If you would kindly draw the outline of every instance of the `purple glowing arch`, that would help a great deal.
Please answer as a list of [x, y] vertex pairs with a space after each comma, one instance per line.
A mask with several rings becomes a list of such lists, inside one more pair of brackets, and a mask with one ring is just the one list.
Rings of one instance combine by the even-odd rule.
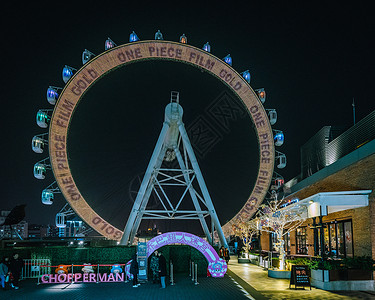
[[164, 246], [177, 243], [182, 244], [188, 245], [195, 248], [202, 253], [208, 262], [208, 270], [212, 277], [218, 278], [219, 277], [223, 277], [227, 270], [227, 265], [225, 261], [219, 257], [214, 248], [208, 243], [203, 239], [199, 237], [189, 233], [183, 232], [169, 232], [157, 236], [150, 240], [147, 244], [147, 258], [156, 250]]

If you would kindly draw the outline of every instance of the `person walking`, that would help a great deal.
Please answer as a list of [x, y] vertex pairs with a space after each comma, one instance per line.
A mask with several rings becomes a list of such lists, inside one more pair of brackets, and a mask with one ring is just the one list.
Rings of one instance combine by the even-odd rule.
[[228, 248], [225, 248], [224, 253], [224, 258], [228, 266], [228, 263], [230, 259], [230, 254]]
[[150, 267], [152, 274], [152, 278], [154, 285], [159, 279], [159, 260], [158, 253], [156, 250], [152, 255], [150, 261]]
[[224, 246], [221, 246], [220, 250], [219, 248], [219, 257], [223, 259], [224, 259], [224, 255], [225, 251]]
[[19, 257], [19, 255], [20, 254], [16, 253], [12, 256], [14, 257], [10, 260], [9, 269], [12, 274], [13, 278], [13, 282], [11, 283], [11, 287], [17, 290], [18, 288], [19, 290], [19, 280], [23, 266], [23, 259]]
[[238, 247], [237, 252], [237, 258], [240, 258], [242, 253], [241, 247]]
[[139, 268], [137, 260], [137, 256], [135, 254], [132, 259], [132, 260], [130, 268], [130, 272], [133, 276], [133, 287], [137, 287], [141, 285], [139, 283], [138, 280], [138, 276]]
[[0, 283], [2, 287], [2, 289], [5, 289], [5, 279], [8, 273], [8, 267], [6, 263], [6, 258], [4, 257], [1, 262], [0, 265]]
[[159, 272], [161, 283], [161, 288], [166, 288], [166, 284], [165, 281], [167, 273], [166, 260], [164, 256], [163, 257], [162, 252], [159, 252]]

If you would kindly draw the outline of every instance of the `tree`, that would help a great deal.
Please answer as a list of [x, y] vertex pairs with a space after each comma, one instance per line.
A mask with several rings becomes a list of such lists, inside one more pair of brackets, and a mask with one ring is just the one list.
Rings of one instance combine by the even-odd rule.
[[248, 258], [248, 256], [250, 249], [250, 244], [254, 235], [256, 235], [258, 231], [257, 226], [255, 219], [251, 219], [253, 220], [245, 221], [241, 220], [235, 224], [232, 225], [233, 230], [235, 235], [241, 238], [243, 242], [244, 246], [243, 248]]
[[286, 258], [284, 243], [284, 236], [293, 231], [303, 223], [307, 219], [306, 207], [302, 206], [297, 203], [289, 207], [285, 205], [285, 201], [283, 199], [279, 200], [277, 198], [277, 194], [273, 192], [273, 197], [267, 203], [260, 206], [257, 213], [258, 229], [267, 232], [276, 234], [278, 242], [276, 245], [280, 255], [280, 270], [285, 270], [285, 256]]

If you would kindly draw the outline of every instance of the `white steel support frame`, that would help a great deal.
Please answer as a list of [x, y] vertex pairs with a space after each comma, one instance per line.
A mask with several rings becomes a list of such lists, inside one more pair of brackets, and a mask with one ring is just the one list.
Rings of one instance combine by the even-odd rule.
[[[183, 111], [178, 100], [178, 92], [171, 92], [171, 103], [166, 106], [165, 113], [165, 120], [145, 174], [124, 230], [120, 243], [122, 245], [130, 245], [133, 241], [142, 220], [143, 219], [177, 219], [199, 220], [209, 243], [213, 243], [213, 230], [216, 229], [221, 245], [228, 247], [225, 237], [223, 232], [211, 198], [183, 123], [182, 118]], [[173, 151], [178, 162], [179, 168], [173, 169], [161, 168], [167, 150]], [[180, 186], [184, 187], [184, 192], [178, 201], [171, 201], [168, 197], [166, 186]], [[158, 210], [148, 210], [147, 205], [152, 191], [154, 191], [163, 208]], [[188, 192], [193, 203], [194, 209], [188, 210], [179, 209]], [[199, 194], [192, 184], [196, 178], [202, 195]], [[212, 231], [211, 233], [206, 221], [207, 216], [211, 218], [211, 227]], [[180, 145], [182, 141], [183, 154], [180, 150]]]

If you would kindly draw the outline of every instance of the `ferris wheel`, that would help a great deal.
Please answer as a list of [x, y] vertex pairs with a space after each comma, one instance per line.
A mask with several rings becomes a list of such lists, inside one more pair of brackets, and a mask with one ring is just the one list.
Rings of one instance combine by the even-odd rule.
[[103, 77], [115, 70], [138, 62], [157, 61], [163, 62], [171, 61], [192, 66], [212, 76], [227, 86], [243, 104], [252, 121], [251, 125], [255, 129], [258, 142], [259, 161], [256, 179], [254, 186], [248, 199], [244, 199], [242, 208], [227, 223], [222, 226], [222, 230], [227, 237], [232, 232], [232, 224], [240, 220], [247, 220], [252, 217], [270, 189], [276, 190], [285, 183], [283, 177], [274, 171], [274, 166], [282, 170], [286, 165], [286, 155], [278, 151], [273, 147], [284, 145], [284, 132], [271, 128], [277, 122], [277, 114], [275, 109], [265, 109], [263, 105], [266, 99], [266, 92], [264, 88], [254, 89], [250, 86], [251, 76], [249, 69], [239, 73], [232, 66], [232, 58], [229, 54], [221, 59], [211, 54], [211, 45], [207, 42], [200, 48], [187, 44], [187, 38], [183, 33], [178, 42], [164, 40], [162, 33], [158, 29], [153, 40], [140, 40], [134, 30], [130, 35], [128, 43], [118, 45], [109, 38], [105, 41], [104, 52], [97, 56], [85, 48], [82, 54], [82, 67], [78, 69], [65, 65], [62, 71], [63, 87], [49, 86], [47, 90], [47, 101], [55, 107], [51, 109], [38, 109], [36, 120], [38, 126], [49, 131], [32, 137], [32, 148], [34, 152], [42, 154], [46, 152], [48, 145], [48, 157], [35, 163], [33, 172], [36, 179], [45, 179], [47, 171], [52, 170], [55, 180], [42, 191], [41, 199], [43, 204], [52, 205], [56, 194], [61, 193], [71, 208], [65, 205], [56, 218], [56, 224], [64, 227], [64, 217], [74, 211], [83, 221], [99, 233], [109, 239], [120, 240], [123, 236], [123, 231], [101, 216], [91, 207], [82, 194], [73, 177], [69, 164], [67, 144], [70, 124], [77, 106], [87, 90]]

